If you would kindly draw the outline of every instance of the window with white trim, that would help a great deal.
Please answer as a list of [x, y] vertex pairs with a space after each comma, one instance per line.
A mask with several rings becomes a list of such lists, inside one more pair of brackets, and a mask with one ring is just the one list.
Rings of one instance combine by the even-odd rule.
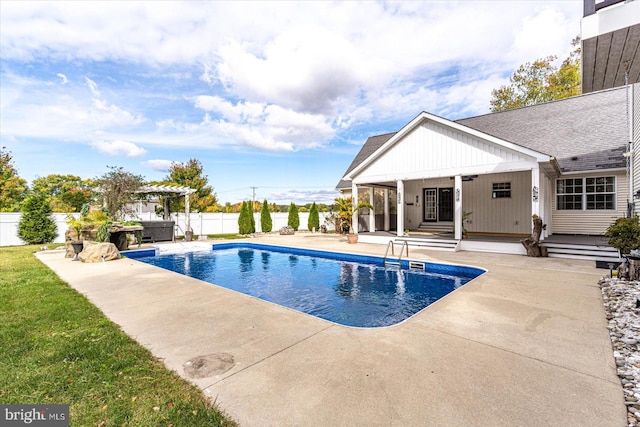
[[511, 182], [502, 182], [500, 183], [492, 183], [492, 198], [496, 199], [497, 198], [511, 198]]
[[556, 180], [556, 210], [615, 210], [615, 176], [608, 176], [606, 177], [570, 178], [562, 179]]

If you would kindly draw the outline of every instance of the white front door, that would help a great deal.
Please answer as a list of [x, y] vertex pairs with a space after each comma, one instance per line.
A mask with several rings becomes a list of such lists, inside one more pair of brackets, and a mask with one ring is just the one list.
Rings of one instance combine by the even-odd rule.
[[437, 221], [437, 188], [428, 188], [424, 190], [424, 221]]

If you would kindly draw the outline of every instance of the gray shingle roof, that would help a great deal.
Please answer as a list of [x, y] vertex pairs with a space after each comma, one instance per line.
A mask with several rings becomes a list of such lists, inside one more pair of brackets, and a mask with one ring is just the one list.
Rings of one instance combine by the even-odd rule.
[[[518, 145], [555, 157], [563, 172], [582, 171], [625, 167], [626, 161], [622, 155], [628, 141], [627, 116], [627, 95], [625, 87], [621, 87], [587, 94], [566, 99], [516, 109], [457, 120], [457, 123]], [[372, 154], [396, 133], [369, 137], [343, 176], [347, 174]], [[351, 181], [340, 180], [337, 189], [351, 188]]]
[[[343, 175], [344, 176], [348, 174], [352, 170], [366, 159], [391, 138], [397, 133], [395, 132], [386, 134], [369, 137]], [[351, 189], [351, 180], [340, 180], [336, 188], [339, 189]]]
[[556, 157], [562, 172], [624, 167], [626, 162], [622, 154], [628, 141], [626, 88], [616, 88], [557, 101], [486, 115], [457, 120], [458, 123], [513, 143]]

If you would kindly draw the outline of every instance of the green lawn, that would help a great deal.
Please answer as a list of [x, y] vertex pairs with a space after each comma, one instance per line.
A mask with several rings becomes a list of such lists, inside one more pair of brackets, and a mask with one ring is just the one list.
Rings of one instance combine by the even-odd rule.
[[0, 248], [0, 404], [70, 404], [70, 426], [230, 426], [236, 424], [222, 415], [215, 405], [211, 405], [197, 388], [166, 368], [143, 347], [130, 338], [85, 298], [61, 280], [32, 254], [38, 246]]

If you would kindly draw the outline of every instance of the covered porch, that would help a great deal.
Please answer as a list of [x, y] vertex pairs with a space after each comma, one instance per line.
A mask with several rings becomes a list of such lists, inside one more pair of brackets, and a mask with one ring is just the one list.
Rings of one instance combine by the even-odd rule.
[[549, 155], [523, 147], [433, 115], [423, 112], [398, 132], [389, 137], [373, 152], [362, 158], [342, 179], [351, 183], [351, 195], [354, 201], [367, 201], [375, 208], [354, 214], [356, 232], [395, 231], [396, 237], [400, 238], [410, 231], [450, 231], [454, 239], [460, 241], [467, 232], [520, 237], [530, 234], [532, 227], [532, 215], [539, 215], [547, 225], [542, 236], [543, 240], [552, 233], [551, 217], [552, 209], [552, 180], [560, 174], [556, 160]]
[[457, 175], [449, 177], [400, 180], [393, 186], [387, 183], [375, 185], [354, 185], [351, 190], [354, 200], [370, 202], [374, 209], [361, 209], [357, 216], [357, 233], [371, 233], [379, 231], [392, 232], [397, 238], [408, 235], [428, 236], [444, 234], [455, 240], [459, 240], [475, 235], [521, 238], [530, 235], [532, 227], [532, 215], [539, 215], [547, 225], [542, 237], [547, 238], [551, 232], [551, 201], [552, 195], [551, 180], [546, 173], [539, 168], [521, 171], [470, 175]]

